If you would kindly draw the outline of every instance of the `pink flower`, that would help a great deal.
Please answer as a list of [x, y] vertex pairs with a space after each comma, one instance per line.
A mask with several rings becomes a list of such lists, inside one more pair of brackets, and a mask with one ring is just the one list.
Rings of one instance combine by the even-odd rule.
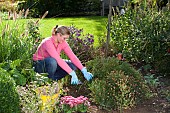
[[80, 96], [76, 98], [75, 98], [71, 96], [63, 96], [65, 97], [61, 97], [60, 104], [62, 105], [66, 104], [64, 105], [69, 105], [70, 107], [71, 108], [72, 108], [79, 105], [79, 104], [83, 104], [87, 106], [90, 106], [90, 102], [89, 102], [87, 97], [81, 96]]

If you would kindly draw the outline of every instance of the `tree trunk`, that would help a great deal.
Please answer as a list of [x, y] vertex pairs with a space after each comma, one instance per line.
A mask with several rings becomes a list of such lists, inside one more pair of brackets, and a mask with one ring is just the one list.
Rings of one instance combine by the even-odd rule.
[[111, 24], [112, 10], [112, 0], [109, 0], [109, 8], [108, 21], [107, 34], [106, 47], [106, 51], [105, 56], [109, 55], [108, 54], [109, 45], [110, 39], [110, 34]]

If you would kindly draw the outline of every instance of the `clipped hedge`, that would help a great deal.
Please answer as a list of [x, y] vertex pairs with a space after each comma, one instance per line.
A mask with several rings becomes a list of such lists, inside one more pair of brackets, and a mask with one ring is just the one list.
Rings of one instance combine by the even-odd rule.
[[150, 94], [149, 89], [146, 84], [145, 81], [139, 72], [132, 67], [129, 63], [117, 60], [118, 59], [114, 58], [108, 57], [110, 58], [98, 58], [94, 60], [89, 61], [86, 65], [89, 71], [94, 74], [94, 78], [92, 82], [92, 83], [89, 84], [89, 88], [91, 91], [91, 95], [94, 102], [104, 108], [111, 109], [116, 109], [120, 110], [124, 108], [128, 108], [133, 106], [142, 100], [147, 98]]
[[9, 73], [4, 70], [5, 69], [0, 68], [0, 98], [1, 96], [0, 101], [0, 113], [18, 113], [22, 112], [20, 111], [19, 96], [16, 89], [14, 80], [10, 77]]

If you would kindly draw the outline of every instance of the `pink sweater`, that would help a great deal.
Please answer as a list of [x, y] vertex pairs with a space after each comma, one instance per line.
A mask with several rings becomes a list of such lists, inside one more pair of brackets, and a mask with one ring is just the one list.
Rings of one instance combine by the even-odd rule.
[[39, 46], [37, 51], [33, 55], [33, 59], [34, 61], [41, 60], [42, 60], [48, 57], [52, 57], [56, 59], [58, 65], [68, 73], [68, 74], [73, 71], [68, 65], [60, 56], [61, 51], [65, 51], [63, 52], [68, 56], [72, 63], [76, 66], [81, 70], [83, 67], [83, 66], [80, 61], [73, 52], [67, 42], [65, 40], [63, 43], [59, 43], [57, 46], [55, 43], [54, 37], [53, 36], [48, 38], [47, 38], [43, 40]]

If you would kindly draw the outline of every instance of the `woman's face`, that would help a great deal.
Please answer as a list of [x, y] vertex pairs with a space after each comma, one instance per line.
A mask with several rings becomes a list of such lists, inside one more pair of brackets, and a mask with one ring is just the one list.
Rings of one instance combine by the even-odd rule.
[[67, 39], [69, 38], [69, 35], [63, 35], [60, 33], [58, 33], [57, 36], [57, 41], [58, 43], [62, 43]]

